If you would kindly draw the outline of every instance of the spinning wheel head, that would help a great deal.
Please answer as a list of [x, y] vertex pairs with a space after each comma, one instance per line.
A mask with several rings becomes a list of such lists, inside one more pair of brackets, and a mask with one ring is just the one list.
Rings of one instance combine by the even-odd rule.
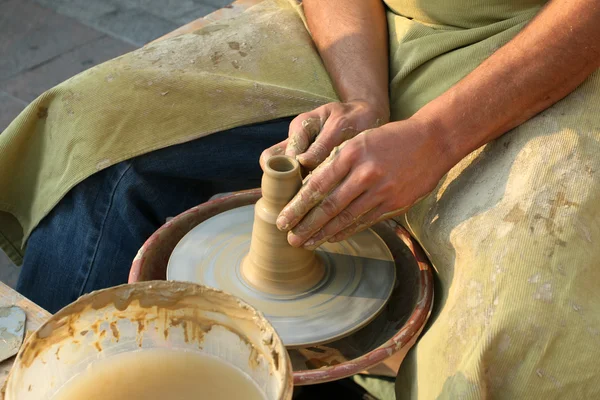
[[327, 243], [315, 252], [323, 263], [324, 277], [314, 285], [301, 293], [283, 294], [272, 294], [259, 291], [244, 279], [241, 270], [242, 263], [249, 251], [253, 224], [254, 206], [248, 205], [224, 212], [203, 222], [190, 231], [177, 245], [170, 258], [167, 271], [167, 279], [194, 282], [221, 289], [243, 299], [263, 313], [281, 336], [284, 344], [289, 347], [295, 347], [328, 342], [350, 334], [370, 322], [385, 305], [394, 287], [395, 279], [395, 264], [389, 250], [383, 240], [371, 230], [364, 231], [341, 243]]

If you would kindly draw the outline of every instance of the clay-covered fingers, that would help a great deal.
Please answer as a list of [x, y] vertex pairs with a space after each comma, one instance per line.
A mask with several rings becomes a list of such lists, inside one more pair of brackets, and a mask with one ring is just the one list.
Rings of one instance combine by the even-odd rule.
[[364, 191], [364, 186], [350, 181], [346, 179], [339, 184], [316, 205], [308, 213], [293, 229], [288, 235], [288, 242], [293, 246], [301, 246], [318, 232], [322, 235], [332, 235], [338, 232], [329, 230], [324, 233], [322, 228], [335, 219], [340, 226], [340, 230], [352, 223], [359, 217], [359, 211], [363, 207], [367, 207], [372, 206], [372, 200], [362, 196]]
[[366, 191], [350, 203], [347, 207], [343, 208], [335, 217], [331, 219], [317, 232], [313, 234], [306, 240], [302, 244], [305, 248], [313, 250], [320, 246], [324, 242], [328, 241], [339, 233], [353, 226], [369, 224], [372, 219], [376, 217], [380, 206], [375, 198]]
[[382, 112], [363, 101], [353, 101], [344, 103], [336, 102], [326, 104], [310, 112], [298, 115], [290, 124], [289, 133], [289, 140], [285, 154], [297, 158], [301, 165], [309, 170], [315, 169], [319, 164], [325, 160], [334, 148], [351, 139], [361, 132], [379, 126], [382, 120], [381, 116]]
[[[329, 157], [315, 169], [296, 197], [284, 208], [277, 221], [278, 228], [289, 231], [287, 240], [293, 245], [315, 248], [326, 240], [334, 242], [342, 240], [382, 220], [401, 214], [435, 188], [441, 178], [453, 166], [452, 161], [444, 161], [444, 149], [437, 141], [438, 131], [430, 131], [430, 126], [418, 119], [391, 123], [359, 134], [335, 148]], [[443, 160], [441, 164], [430, 162], [432, 155]], [[325, 135], [327, 131], [324, 127], [320, 135]]]
[[277, 227], [283, 231], [288, 231], [292, 229], [341, 182], [349, 172], [351, 164], [347, 162], [340, 162], [339, 155], [343, 146], [336, 147], [327, 159], [316, 169], [312, 173], [307, 179], [296, 195], [284, 208], [279, 215], [276, 221]]
[[[326, 241], [333, 242], [338, 242], [346, 239], [366, 229], [379, 222], [390, 218], [399, 215], [406, 210], [406, 208], [392, 212], [382, 213], [382, 206], [379, 206], [364, 215], [354, 223], [337, 232], [336, 234], [329, 237]], [[323, 243], [322, 241], [319, 245]]]
[[318, 135], [319, 135], [324, 123], [327, 119], [330, 111], [327, 106], [322, 106], [310, 112], [301, 114], [292, 120], [289, 127], [289, 139], [285, 153], [286, 155], [294, 157], [307, 151], [310, 146]]
[[319, 134], [305, 152], [298, 155], [297, 159], [303, 166], [309, 169], [313, 169], [326, 159], [334, 147], [338, 146], [354, 136], [358, 133], [355, 127], [353, 127], [347, 117], [342, 115], [336, 115], [332, 113], [323, 125]]
[[[384, 211], [390, 209], [390, 207], [383, 204], [382, 204], [362, 216], [352, 224], [339, 231], [334, 235], [329, 236], [327, 241], [332, 242], [338, 242], [346, 239], [372, 226], [377, 223], [400, 215], [406, 212], [411, 206], [406, 206], [394, 209], [391, 211]], [[413, 204], [421, 200], [428, 195], [424, 195], [416, 201], [411, 204]], [[324, 243], [322, 242], [318, 244]]]

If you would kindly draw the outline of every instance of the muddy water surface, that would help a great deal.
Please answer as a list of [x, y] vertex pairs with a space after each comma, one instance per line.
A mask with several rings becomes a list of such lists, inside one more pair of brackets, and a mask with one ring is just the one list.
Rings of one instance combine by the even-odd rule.
[[91, 364], [87, 369], [67, 383], [51, 400], [168, 400], [199, 400], [203, 399], [220, 400], [242, 399], [251, 400], [267, 400], [262, 391], [245, 373], [216, 357], [190, 352], [161, 349], [153, 349], [120, 354]]

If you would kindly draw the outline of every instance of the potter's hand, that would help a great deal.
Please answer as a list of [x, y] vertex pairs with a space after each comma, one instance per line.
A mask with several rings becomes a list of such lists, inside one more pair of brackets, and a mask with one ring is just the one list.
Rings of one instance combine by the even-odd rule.
[[313, 249], [326, 241], [339, 241], [380, 221], [400, 214], [434, 189], [438, 182], [451, 166], [436, 135], [425, 123], [410, 119], [404, 121], [390, 123], [378, 128], [363, 132], [334, 149], [327, 159], [314, 170], [298, 193], [282, 211], [277, 220], [278, 229], [289, 231], [288, 240], [292, 246]]
[[311, 170], [318, 166], [331, 152], [333, 148], [354, 137], [360, 132], [380, 125], [386, 122], [388, 113], [386, 109], [380, 110], [364, 101], [354, 101], [343, 103], [329, 103], [309, 112], [299, 115], [290, 123], [288, 139], [264, 151], [260, 158], [261, 166], [271, 156], [279, 154], [285, 154], [296, 158], [305, 168]]

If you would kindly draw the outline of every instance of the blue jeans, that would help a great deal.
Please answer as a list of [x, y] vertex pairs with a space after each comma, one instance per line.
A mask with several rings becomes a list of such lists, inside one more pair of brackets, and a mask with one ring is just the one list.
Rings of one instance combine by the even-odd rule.
[[155, 151], [117, 164], [91, 176], [72, 189], [30, 235], [17, 290], [52, 313], [90, 291], [126, 283], [133, 258], [146, 239], [169, 218], [209, 199], [213, 194], [258, 187], [262, 173], [258, 161], [263, 150], [286, 138], [290, 118], [256, 125], [241, 127], [218, 133], [190, 142]]

